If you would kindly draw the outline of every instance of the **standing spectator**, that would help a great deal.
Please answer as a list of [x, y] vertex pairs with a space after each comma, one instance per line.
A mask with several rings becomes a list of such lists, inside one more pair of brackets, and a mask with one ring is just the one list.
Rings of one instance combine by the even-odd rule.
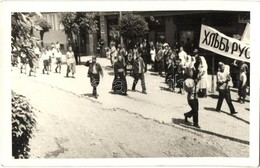
[[103, 57], [104, 54], [103, 54], [104, 40], [101, 38], [99, 41], [100, 52], [100, 56]]
[[198, 69], [199, 71], [197, 79], [198, 79], [199, 96], [199, 97], [203, 97], [206, 98], [207, 96], [208, 79], [208, 66], [206, 61], [204, 57], [202, 56], [200, 56], [200, 63]]
[[130, 49], [127, 55], [126, 66], [125, 65], [126, 73], [127, 75], [127, 71], [130, 71], [130, 76], [134, 75], [133, 74], [133, 66], [134, 62], [133, 51]]
[[199, 105], [197, 93], [197, 84], [195, 80], [191, 78], [193, 77], [193, 71], [191, 70], [190, 69], [188, 73], [188, 77], [185, 81], [184, 84], [184, 88], [187, 93], [188, 93], [187, 96], [188, 104], [190, 105], [191, 109], [191, 111], [184, 114], [185, 118], [185, 122], [187, 123], [188, 122], [188, 118], [193, 117], [193, 126], [199, 128], [200, 128], [199, 124], [198, 123], [198, 119]]
[[144, 61], [145, 65], [145, 72], [147, 72], [147, 67], [149, 66], [147, 66], [150, 61], [151, 57], [150, 59], [150, 49], [148, 48], [150, 48], [147, 44], [147, 42], [145, 38], [144, 41], [141, 48], [142, 48], [142, 57]]
[[[127, 53], [127, 52], [125, 48], [124, 44], [120, 44], [122, 45], [118, 45], [118, 56], [121, 55], [122, 57], [123, 64], [125, 64], [125, 62], [127, 58], [126, 59]], [[118, 61], [117, 59], [116, 63]]]
[[134, 45], [133, 53], [133, 57], [135, 60], [137, 56], [137, 52], [138, 48], [137, 45], [138, 44]]
[[219, 92], [218, 102], [217, 105], [216, 110], [218, 113], [221, 109], [222, 104], [224, 99], [226, 99], [226, 101], [229, 107], [231, 115], [238, 113], [236, 112], [234, 107], [232, 103], [230, 92], [230, 87], [228, 83], [229, 83], [230, 80], [231, 82], [231, 78], [229, 73], [225, 71], [225, 64], [221, 63], [219, 63], [219, 72], [217, 74], [217, 89]]
[[155, 72], [155, 66], [154, 68], [155, 63], [156, 51], [155, 46], [152, 46], [150, 50], [151, 60], [152, 67], [150, 68], [153, 69]]
[[96, 57], [92, 57], [92, 62], [89, 66], [88, 75], [89, 78], [90, 76], [90, 81], [91, 85], [93, 88], [93, 93], [92, 93], [95, 98], [97, 99], [97, 86], [99, 85], [100, 81], [100, 74], [103, 78], [103, 71], [100, 64], [96, 62]]
[[185, 57], [187, 57], [187, 53], [184, 51], [183, 47], [180, 47], [180, 49], [179, 54], [178, 54], [180, 59], [182, 60], [181, 64], [183, 65], [187, 58]]
[[182, 61], [179, 56], [178, 54], [175, 58], [175, 64], [174, 62], [175, 68], [174, 72], [175, 76], [174, 74], [176, 85], [176, 87], [179, 88], [179, 92], [177, 93], [183, 94], [182, 89], [183, 88], [184, 76], [183, 66], [182, 63], [181, 65]]
[[59, 69], [59, 73], [61, 73], [61, 64], [62, 62], [61, 61], [62, 53], [61, 53], [59, 48], [58, 47], [56, 54], [55, 52], [56, 63], [57, 65], [55, 69], [55, 72], [58, 73], [58, 70], [56, 69]]
[[164, 69], [163, 69], [166, 75], [167, 67], [167, 62], [168, 58], [166, 57], [169, 57], [169, 47], [168, 43], [164, 43], [163, 46], [163, 58], [164, 62], [163, 60], [164, 65]]
[[246, 93], [246, 88], [247, 84], [246, 86], [247, 81], [246, 68], [246, 67], [241, 66], [240, 71], [239, 86], [238, 92], [239, 98], [239, 102], [242, 103], [240, 104], [245, 103]]
[[168, 83], [169, 91], [171, 91], [173, 92], [175, 90], [174, 81], [174, 64], [173, 60], [169, 57], [167, 57], [167, 67], [166, 76], [165, 78], [166, 80], [167, 85]]
[[111, 66], [113, 67], [115, 62], [117, 61], [117, 57], [118, 53], [117, 55], [117, 50], [115, 46], [115, 43], [113, 42], [111, 42], [110, 47], [111, 45], [111, 49], [110, 56]]
[[76, 63], [74, 55], [74, 51], [73, 53], [72, 48], [70, 45], [68, 48], [68, 52], [66, 53], [67, 65], [67, 71], [66, 76], [67, 78], [70, 72], [72, 73], [72, 78], [74, 78], [74, 75], [76, 71]]
[[49, 74], [49, 56], [46, 49], [43, 48], [42, 51], [42, 58], [44, 66], [43, 70], [42, 71], [44, 75], [46, 70], [48, 76]]
[[158, 73], [161, 77], [162, 76], [162, 72], [164, 68], [164, 55], [163, 50], [161, 45], [158, 45], [158, 51], [155, 58], [157, 63], [157, 67]]
[[142, 93], [147, 94], [146, 89], [145, 83], [144, 72], [145, 65], [143, 59], [141, 58], [141, 54], [142, 52], [140, 48], [138, 48], [137, 52], [137, 56], [134, 62], [133, 72], [134, 74], [134, 79], [132, 87], [132, 91], [135, 91], [137, 83], [138, 83], [139, 79], [141, 80], [142, 92]]
[[115, 75], [112, 86], [114, 93], [122, 94], [123, 95], [127, 95], [127, 83], [125, 75], [126, 75], [125, 68], [123, 61], [123, 57], [120, 55], [118, 56], [118, 60], [114, 65], [114, 73]]

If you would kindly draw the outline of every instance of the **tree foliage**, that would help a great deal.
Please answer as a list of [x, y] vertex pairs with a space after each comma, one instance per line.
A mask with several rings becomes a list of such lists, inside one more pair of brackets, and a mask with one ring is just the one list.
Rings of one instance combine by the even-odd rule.
[[36, 21], [36, 24], [41, 27], [40, 34], [42, 46], [43, 46], [43, 38], [45, 33], [49, 31], [52, 27], [51, 26], [47, 21], [43, 19], [40, 19]]
[[11, 14], [11, 40], [12, 52], [11, 56], [13, 57], [15, 54], [15, 57], [21, 56], [21, 52], [27, 53], [26, 54], [26, 60], [30, 60], [36, 56], [33, 52], [30, 52], [31, 47], [32, 43], [33, 45], [37, 45], [39, 41], [33, 34], [33, 32], [36, 28], [36, 30], [41, 30], [41, 28], [39, 25], [35, 24], [34, 17], [34, 16], [38, 15], [39, 17], [40, 13], [34, 13], [36, 12], [27, 13], [15, 12]]
[[33, 35], [33, 31], [34, 29], [39, 30], [41, 30], [41, 28], [39, 25], [35, 24], [33, 17], [38, 14], [34, 13], [27, 13], [15, 12], [11, 14], [11, 32], [12, 44], [16, 43], [19, 41], [17, 40], [22, 40], [22, 42], [27, 41], [33, 42], [35, 41], [35, 37]]
[[131, 13], [126, 13], [126, 14], [122, 16], [123, 17], [119, 20], [119, 24], [118, 26], [120, 30], [121, 34], [124, 38], [132, 39], [136, 39], [139, 37], [144, 37], [148, 32], [149, 31], [148, 24], [142, 16], [133, 14]]
[[98, 30], [98, 21], [94, 18], [96, 17], [96, 13], [92, 12], [64, 12], [59, 14], [60, 21], [64, 27], [64, 31], [72, 41], [74, 40], [73, 36], [76, 36], [78, 39], [80, 36], [80, 34], [87, 31], [88, 33], [92, 33]]

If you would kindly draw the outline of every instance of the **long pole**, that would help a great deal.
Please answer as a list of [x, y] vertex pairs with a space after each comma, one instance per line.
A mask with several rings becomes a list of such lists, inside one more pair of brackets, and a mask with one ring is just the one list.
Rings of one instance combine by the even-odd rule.
[[214, 75], [215, 71], [215, 55], [214, 53], [212, 60], [212, 78], [211, 87], [211, 91], [213, 94], [215, 90], [214, 85], [214, 79], [215, 73]]
[[[123, 38], [121, 34], [121, 30], [120, 32], [120, 44], [123, 44]], [[121, 21], [122, 17], [122, 11], [119, 11], [119, 18]]]

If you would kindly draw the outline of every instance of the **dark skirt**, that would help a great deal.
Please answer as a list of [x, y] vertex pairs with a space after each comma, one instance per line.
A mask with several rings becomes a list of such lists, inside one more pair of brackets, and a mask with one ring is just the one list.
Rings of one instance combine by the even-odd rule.
[[127, 83], [126, 79], [124, 75], [120, 75], [119, 78], [114, 77], [116, 78], [113, 80], [112, 88], [115, 93], [120, 94], [126, 94], [127, 92]]
[[92, 87], [97, 87], [98, 86], [100, 81], [100, 77], [99, 74], [92, 74], [90, 77], [90, 82]]
[[38, 68], [38, 59], [34, 58], [29, 60], [29, 64], [30, 68]]
[[183, 86], [185, 79], [183, 74], [181, 73], [176, 73], [178, 74], [174, 77], [177, 79], [175, 79], [177, 86], [177, 88], [183, 88]]
[[49, 66], [49, 60], [44, 60], [44, 62], [43, 60], [44, 66]]
[[238, 96], [239, 95], [241, 97], [246, 97], [246, 86], [242, 86], [242, 82], [239, 82]]
[[61, 64], [61, 58], [56, 58], [56, 64]]

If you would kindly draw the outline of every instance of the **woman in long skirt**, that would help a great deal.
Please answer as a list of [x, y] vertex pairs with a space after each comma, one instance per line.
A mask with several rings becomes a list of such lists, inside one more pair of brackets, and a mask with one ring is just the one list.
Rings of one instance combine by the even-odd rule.
[[123, 63], [123, 58], [120, 54], [118, 57], [118, 61], [114, 64], [114, 69], [115, 77], [113, 81], [112, 88], [114, 92], [115, 93], [125, 95], [127, 95], [127, 83], [126, 79], [125, 75], [126, 77], [125, 67]]

